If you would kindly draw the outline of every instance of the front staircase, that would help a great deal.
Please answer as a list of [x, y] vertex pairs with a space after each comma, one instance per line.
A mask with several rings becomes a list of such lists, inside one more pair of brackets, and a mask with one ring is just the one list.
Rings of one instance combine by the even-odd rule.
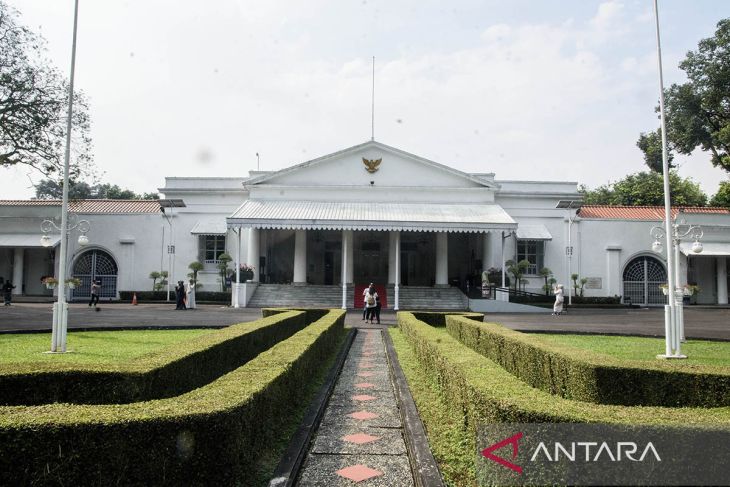
[[[260, 284], [248, 303], [248, 307], [302, 307], [325, 308], [341, 308], [342, 302], [342, 287], [338, 285], [313, 285], [299, 286], [283, 284]], [[437, 310], [463, 310], [467, 308], [465, 295], [457, 288], [451, 287], [446, 288], [418, 287], [399, 287], [399, 306], [400, 310], [432, 309]], [[387, 309], [392, 309], [395, 297], [393, 285], [388, 285], [387, 290]], [[348, 286], [347, 293], [347, 307], [352, 308], [355, 301], [353, 286]]]

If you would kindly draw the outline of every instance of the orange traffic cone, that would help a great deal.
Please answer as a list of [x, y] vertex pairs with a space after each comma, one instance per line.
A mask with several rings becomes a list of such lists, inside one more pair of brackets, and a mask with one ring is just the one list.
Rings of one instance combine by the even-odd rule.
[[138, 301], [137, 298], [136, 293], [137, 292], [133, 293], [132, 305], [138, 305]]

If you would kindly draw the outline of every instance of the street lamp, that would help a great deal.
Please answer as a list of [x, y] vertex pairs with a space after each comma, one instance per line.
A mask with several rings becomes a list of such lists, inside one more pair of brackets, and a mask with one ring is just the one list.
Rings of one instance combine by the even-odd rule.
[[704, 250], [700, 240], [703, 236], [703, 232], [700, 226], [687, 224], [683, 219], [679, 222], [673, 222], [670, 228], [671, 232], [668, 236], [662, 226], [655, 226], [650, 229], [650, 235], [655, 239], [651, 249], [660, 254], [663, 250], [661, 239], [666, 237], [670, 244], [667, 250], [667, 262], [670, 262], [669, 255], [673, 254], [674, 267], [668, 269], [668, 283], [667, 294], [670, 298], [670, 304], [665, 307], [665, 354], [657, 357], [662, 358], [682, 359], [687, 357], [681, 354], [680, 343], [685, 341], [683, 310], [683, 302], [684, 290], [680, 285], [679, 252], [681, 240], [686, 237], [694, 240], [691, 248], [692, 252], [698, 254]]
[[[68, 226], [68, 200], [70, 153], [72, 125], [76, 50], [78, 15], [78, 7], [79, 1], [75, 0], [70, 74], [65, 147], [63, 181], [63, 190], [60, 228], [61, 236], [59, 256], [59, 282], [61, 286], [65, 286]], [[67, 312], [67, 304], [65, 300], [64, 287], [61, 287], [58, 294], [58, 302], [54, 304], [51, 352], [66, 352]], [[42, 239], [42, 244], [48, 244], [50, 239]], [[47, 227], [49, 232], [51, 227]]]
[[[167, 249], [168, 257], [168, 266], [169, 272], [167, 280], [167, 296], [166, 300], [170, 302], [170, 282], [174, 277], [175, 252], [174, 235], [171, 218], [173, 215], [173, 209], [187, 207], [182, 199], [159, 199], [160, 209], [167, 222], [170, 227], [170, 242]], [[170, 208], [170, 215], [166, 213], [165, 208]]]
[[42, 246], [48, 248], [53, 244], [48, 234], [55, 229], [61, 232], [61, 250], [59, 261], [58, 281], [59, 285], [58, 299], [53, 308], [52, 335], [51, 352], [66, 352], [67, 330], [67, 305], [65, 292], [66, 280], [66, 248], [68, 244], [67, 240], [69, 232], [75, 229], [79, 230], [78, 244], [83, 248], [90, 242], [86, 235], [89, 231], [91, 226], [89, 221], [83, 219], [79, 220], [76, 214], [69, 215], [66, 207], [66, 212], [62, 214], [61, 225], [50, 219], [45, 220], [40, 224], [43, 235], [40, 240]]
[[566, 250], [567, 266], [567, 275], [566, 284], [568, 288], [568, 305], [572, 307], [572, 285], [570, 284], [572, 272], [571, 271], [571, 264], [573, 249], [571, 241], [572, 233], [572, 225], [577, 214], [577, 210], [582, 206], [582, 201], [576, 200], [560, 200], [556, 206], [559, 209], [568, 209], [568, 234]]

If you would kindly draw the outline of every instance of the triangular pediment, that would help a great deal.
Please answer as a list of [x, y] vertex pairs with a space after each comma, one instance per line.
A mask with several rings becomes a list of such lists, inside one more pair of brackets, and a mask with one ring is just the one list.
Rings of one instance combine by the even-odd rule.
[[494, 183], [458, 170], [389, 146], [375, 141], [368, 142], [271, 173], [252, 178], [245, 184], [250, 185], [275, 185], [304, 187], [311, 186], [360, 186], [366, 184], [373, 184], [378, 186], [415, 187], [496, 188]]

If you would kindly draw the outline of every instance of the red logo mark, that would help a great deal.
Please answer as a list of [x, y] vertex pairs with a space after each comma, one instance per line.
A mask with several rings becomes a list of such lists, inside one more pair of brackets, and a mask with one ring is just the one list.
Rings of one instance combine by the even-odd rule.
[[512, 436], [490, 446], [482, 451], [481, 454], [486, 458], [496, 462], [503, 466], [508, 468], [520, 474], [522, 473], [522, 468], [519, 466], [503, 458], [492, 453], [496, 450], [498, 450], [507, 445], [511, 444], [513, 448], [512, 459], [516, 458], [518, 454], [519, 440], [523, 437], [523, 433], [521, 432]]

